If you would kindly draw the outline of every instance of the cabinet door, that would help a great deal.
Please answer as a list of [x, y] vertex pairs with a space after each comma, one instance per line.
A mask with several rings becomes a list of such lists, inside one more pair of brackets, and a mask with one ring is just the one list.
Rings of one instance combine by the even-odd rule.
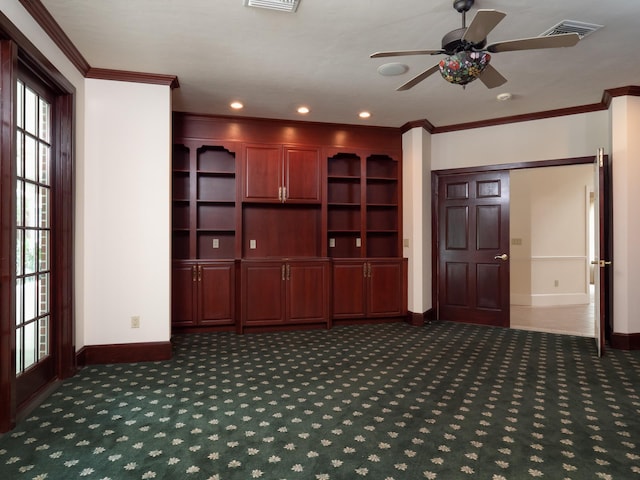
[[329, 273], [328, 262], [287, 262], [286, 267], [287, 297], [287, 321], [294, 323], [327, 323], [329, 319], [329, 303], [328, 299]]
[[366, 283], [364, 264], [362, 261], [357, 261], [341, 262], [335, 261], [333, 265], [332, 309], [332, 315], [334, 319], [347, 318], [362, 318], [365, 316], [366, 304]]
[[203, 264], [199, 265], [198, 278], [199, 292], [198, 299], [199, 319], [201, 325], [209, 325], [234, 324], [235, 297], [234, 278], [234, 265], [231, 261], [227, 263], [213, 264]]
[[368, 302], [368, 313], [370, 317], [390, 317], [403, 315], [404, 308], [403, 305], [404, 298], [403, 291], [403, 275], [402, 260], [377, 261], [368, 261], [369, 268], [368, 279], [369, 283]]
[[283, 262], [244, 262], [242, 269], [242, 293], [243, 323], [254, 325], [271, 325], [283, 323], [286, 316], [284, 278], [285, 274]]
[[281, 192], [283, 172], [282, 157], [282, 150], [280, 146], [256, 145], [249, 145], [245, 147], [244, 164], [244, 187], [243, 192], [244, 200], [248, 201], [271, 202], [280, 202], [279, 192]]
[[321, 175], [319, 151], [314, 149], [289, 148], [285, 148], [284, 170], [286, 193], [286, 201], [298, 203], [319, 203], [321, 199]]
[[171, 290], [172, 308], [172, 326], [194, 326], [197, 321], [197, 317], [195, 297], [197, 293], [197, 277], [196, 266], [191, 263], [186, 262], [174, 264], [172, 270], [172, 286]]

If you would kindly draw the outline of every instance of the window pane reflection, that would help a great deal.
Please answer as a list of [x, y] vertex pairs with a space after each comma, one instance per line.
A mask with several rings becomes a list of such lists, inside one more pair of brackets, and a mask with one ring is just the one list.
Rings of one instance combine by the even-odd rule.
[[25, 167], [24, 178], [35, 181], [37, 180], [36, 176], [37, 172], [37, 147], [36, 140], [30, 136], [26, 136], [25, 140], [24, 161], [24, 169]]
[[24, 187], [25, 191], [24, 196], [25, 220], [25, 226], [29, 227], [33, 227], [37, 226], [38, 219], [37, 216], [37, 186], [31, 183], [25, 183]]
[[44, 271], [49, 270], [49, 232], [45, 230], [41, 230], [39, 233], [39, 263], [38, 268], [40, 272]]
[[37, 134], [36, 130], [37, 122], [37, 104], [38, 106], [37, 98], [35, 94], [32, 90], [27, 87], [25, 90], [24, 101], [25, 102], [24, 109], [24, 127], [26, 131], [35, 135]]
[[40, 148], [39, 178], [39, 182], [48, 185], [49, 183], [50, 156], [50, 147], [45, 145], [41, 145]]
[[39, 103], [39, 138], [45, 142], [49, 142], [50, 138], [50, 132], [49, 109], [49, 104], [40, 98]]
[[35, 230], [24, 230], [24, 257], [25, 255], [24, 264], [24, 274], [30, 274], [36, 272], [37, 241], [37, 236]]
[[31, 322], [25, 326], [24, 331], [24, 369], [26, 369], [33, 365], [36, 361], [37, 344], [36, 341], [36, 322]]
[[21, 373], [24, 369], [22, 359], [22, 338], [23, 330], [19, 328], [16, 332], [16, 373]]
[[16, 221], [18, 227], [23, 226], [24, 216], [24, 182], [18, 179], [16, 189]]
[[36, 305], [37, 299], [36, 278], [34, 275], [29, 277], [25, 278], [24, 285], [24, 321], [28, 321], [34, 319], [36, 316]]
[[49, 274], [43, 274], [39, 276], [39, 297], [38, 306], [39, 306], [38, 317], [49, 313]]

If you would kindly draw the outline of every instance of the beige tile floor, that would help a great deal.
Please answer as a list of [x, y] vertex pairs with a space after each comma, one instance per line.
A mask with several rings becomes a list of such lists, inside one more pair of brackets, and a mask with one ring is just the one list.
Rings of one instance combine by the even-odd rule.
[[594, 310], [593, 293], [591, 296], [592, 300], [590, 304], [549, 307], [542, 307], [520, 306], [512, 305], [510, 311], [510, 320], [511, 328], [580, 336], [595, 337], [594, 318]]

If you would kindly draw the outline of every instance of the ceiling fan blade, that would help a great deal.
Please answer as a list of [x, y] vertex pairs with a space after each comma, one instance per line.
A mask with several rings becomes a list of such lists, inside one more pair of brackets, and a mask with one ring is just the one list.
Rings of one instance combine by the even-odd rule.
[[407, 50], [405, 51], [388, 51], [376, 52], [370, 55], [370, 58], [390, 57], [395, 56], [400, 56], [423, 55], [433, 55], [446, 53], [442, 50]]
[[485, 50], [492, 53], [526, 50], [564, 47], [575, 46], [580, 39], [578, 33], [568, 33], [564, 34], [542, 37], [535, 37], [499, 42], [488, 45]]
[[476, 14], [471, 22], [462, 38], [462, 39], [472, 43], [479, 43], [486, 39], [489, 32], [491, 32], [496, 26], [506, 15], [505, 13], [495, 10], [485, 9], [480, 9]]
[[489, 64], [485, 68], [479, 77], [478, 77], [486, 87], [490, 89], [498, 87], [502, 85], [507, 82], [507, 79], [500, 74], [493, 66]]
[[416, 85], [434, 73], [439, 70], [439, 66], [440, 65], [436, 64], [410, 80], [404, 84], [397, 88], [397, 91], [404, 91], [409, 89]]

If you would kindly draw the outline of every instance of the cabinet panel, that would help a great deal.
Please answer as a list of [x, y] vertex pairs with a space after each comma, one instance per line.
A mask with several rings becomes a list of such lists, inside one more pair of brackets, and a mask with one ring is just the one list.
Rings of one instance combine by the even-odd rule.
[[318, 149], [312, 149], [285, 148], [285, 161], [284, 168], [285, 178], [284, 185], [286, 188], [286, 201], [300, 203], [304, 202], [315, 203], [320, 202], [321, 198], [320, 165], [320, 159]]
[[284, 263], [279, 262], [247, 262], [243, 264], [242, 273], [242, 280], [243, 290], [242, 294], [243, 316], [243, 324], [262, 324], [269, 325], [284, 323], [286, 310], [285, 305], [284, 275], [283, 271]]
[[282, 149], [278, 146], [267, 146], [249, 145], [245, 147], [244, 164], [244, 173], [245, 177], [244, 186], [244, 199], [249, 201], [276, 202], [280, 201], [279, 194], [282, 183], [283, 170], [282, 161]]
[[234, 322], [235, 296], [234, 265], [231, 263], [218, 265], [199, 265], [200, 269], [198, 273], [199, 287], [199, 299], [200, 325], [225, 324], [230, 324]]
[[286, 267], [288, 306], [288, 321], [297, 323], [304, 322], [326, 322], [328, 318], [329, 303], [328, 280], [329, 273], [328, 262], [317, 263], [301, 262], [287, 262]]
[[388, 259], [382, 260], [364, 259], [362, 260], [333, 260], [332, 317], [337, 320], [346, 319], [356, 319], [381, 317], [400, 317], [406, 315], [406, 298], [405, 259]]
[[174, 262], [172, 270], [172, 326], [187, 329], [208, 326], [232, 326], [235, 322], [235, 265], [233, 261], [217, 262], [201, 262], [186, 261], [182, 262]]
[[369, 261], [369, 283], [368, 310], [369, 316], [382, 316], [386, 317], [399, 316], [403, 315], [404, 308], [403, 305], [403, 284], [404, 286], [402, 264], [400, 260], [397, 261]]
[[194, 279], [194, 264], [187, 262], [183, 263], [175, 264], [172, 269], [172, 287], [171, 291], [172, 305], [172, 325], [177, 326], [191, 326], [196, 324], [196, 309], [195, 296], [197, 289], [197, 283]]
[[365, 288], [364, 263], [360, 261], [355, 262], [348, 262], [334, 263], [333, 267], [332, 314], [333, 318], [361, 318], [365, 316], [366, 303], [365, 294]]
[[272, 261], [264, 260], [242, 261], [242, 327], [274, 327], [301, 324], [329, 324], [329, 260]]

